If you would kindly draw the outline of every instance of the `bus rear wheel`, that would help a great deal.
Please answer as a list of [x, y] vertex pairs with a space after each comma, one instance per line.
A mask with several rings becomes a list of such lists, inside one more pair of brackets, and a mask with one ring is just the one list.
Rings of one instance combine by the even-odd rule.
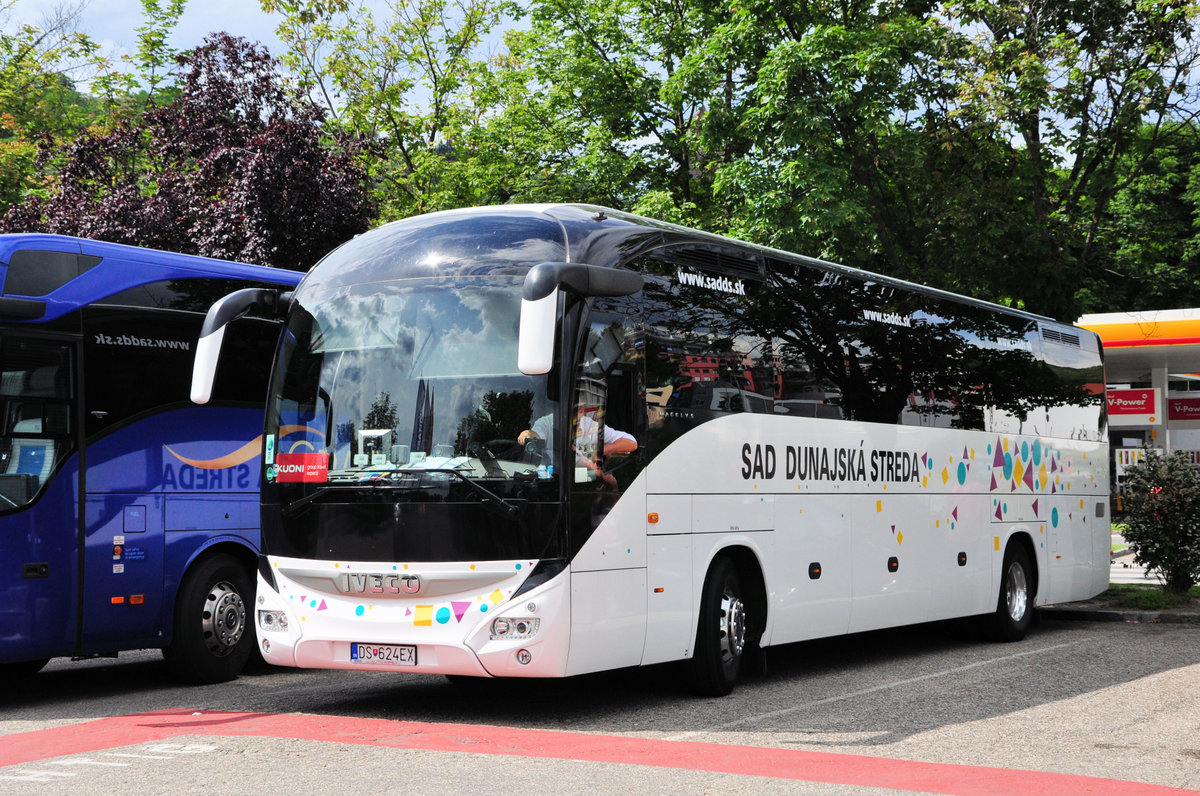
[[997, 640], [1007, 642], [1020, 641], [1025, 637], [1032, 622], [1034, 608], [1033, 571], [1028, 553], [1022, 544], [1009, 545], [1004, 558], [1001, 581], [996, 610], [993, 619], [993, 631]]
[[250, 623], [252, 595], [251, 580], [245, 568], [231, 556], [219, 553], [195, 565], [185, 577], [177, 595], [173, 639], [163, 652], [171, 668], [180, 679], [203, 684], [223, 682], [235, 678], [243, 669], [253, 651], [254, 633]]
[[695, 691], [704, 696], [724, 696], [731, 692], [739, 674], [746, 643], [748, 620], [742, 588], [736, 567], [729, 558], [722, 556], [714, 561], [706, 577], [701, 604], [695, 649], [689, 665], [690, 680]]

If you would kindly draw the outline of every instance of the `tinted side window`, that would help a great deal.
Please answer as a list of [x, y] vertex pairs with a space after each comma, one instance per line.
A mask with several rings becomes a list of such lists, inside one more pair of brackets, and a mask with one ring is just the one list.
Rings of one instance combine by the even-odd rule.
[[0, 377], [0, 512], [20, 507], [31, 501], [46, 485], [57, 466], [74, 448], [72, 431], [75, 384], [72, 345], [50, 341], [7, 336], [0, 340], [0, 362], [4, 363]]
[[984, 308], [926, 296], [922, 310], [923, 332], [919, 344], [927, 354], [922, 367], [913, 374], [916, 385], [912, 416], [921, 417], [923, 425], [980, 430], [1005, 433], [1031, 433], [1021, 427], [1029, 412], [1044, 402], [1043, 368], [1035, 356], [1032, 340], [1037, 326], [1029, 320], [1003, 314]]
[[1094, 339], [1072, 333], [1056, 334], [1057, 329], [1044, 329], [1034, 351], [1040, 351], [1041, 379], [1041, 404], [1031, 415], [1027, 426], [1038, 435], [1084, 440], [1101, 441], [1107, 438], [1106, 404], [1104, 400], [1104, 372]]
[[152, 283], [128, 289], [94, 302], [96, 305], [181, 310], [204, 313], [219, 299], [237, 290], [248, 288], [282, 289], [280, 285], [263, 282], [252, 282], [223, 279], [197, 279], [166, 280]]
[[686, 431], [709, 420], [733, 413], [773, 413], [781, 388], [781, 377], [762, 311], [764, 283], [750, 274], [699, 267], [688, 257], [662, 254], [644, 263], [646, 393], [651, 451], [656, 453]]
[[189, 400], [194, 348], [203, 318], [200, 314], [165, 311], [132, 311], [91, 307], [84, 311], [85, 385], [87, 397], [87, 436], [91, 436], [143, 412], [166, 405], [183, 403]]
[[[230, 324], [224, 337], [220, 360], [213, 390], [213, 400], [217, 402], [247, 403], [259, 408], [265, 404], [272, 361], [279, 340], [282, 324], [255, 318], [242, 318]], [[189, 365], [189, 394], [191, 373]]]
[[64, 252], [32, 250], [19, 250], [11, 256], [4, 285], [4, 292], [9, 295], [30, 296], [45, 296], [101, 262], [101, 257]]
[[917, 306], [912, 294], [850, 275], [824, 271], [786, 262], [775, 262], [771, 264], [770, 304], [763, 309], [773, 329], [778, 357], [784, 368], [783, 379], [789, 413], [821, 417], [838, 417], [869, 422], [898, 423], [913, 394], [911, 374], [921, 355], [911, 331]]

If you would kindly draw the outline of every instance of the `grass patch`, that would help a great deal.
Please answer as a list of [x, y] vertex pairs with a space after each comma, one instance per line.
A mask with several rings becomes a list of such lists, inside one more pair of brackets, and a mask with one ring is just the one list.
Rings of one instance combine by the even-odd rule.
[[1175, 595], [1165, 591], [1161, 587], [1133, 584], [1114, 584], [1100, 597], [1120, 608], [1145, 611], [1173, 610], [1197, 608], [1200, 600], [1200, 585], [1194, 586], [1187, 595]]

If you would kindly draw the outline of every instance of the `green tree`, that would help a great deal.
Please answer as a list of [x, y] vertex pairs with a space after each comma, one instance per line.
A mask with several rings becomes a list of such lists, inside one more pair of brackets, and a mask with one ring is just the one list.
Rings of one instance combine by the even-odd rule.
[[16, 0], [0, 1], [0, 214], [26, 193], [42, 187], [35, 164], [40, 144], [69, 139], [99, 118], [99, 103], [77, 91], [72, 76], [86, 71], [96, 52], [95, 43], [75, 30], [79, 8], [60, 7], [39, 24], [17, 24], [11, 19]]
[[1085, 313], [1116, 308], [1133, 311], [1200, 306], [1200, 233], [1200, 127], [1193, 123], [1171, 132], [1166, 141], [1155, 141], [1159, 137], [1153, 125], [1144, 126], [1134, 151], [1128, 158], [1138, 170], [1112, 198], [1105, 221], [1097, 229], [1094, 260], [1103, 277], [1091, 280], [1080, 295]]
[[719, 231], [726, 228], [725, 214], [715, 211], [712, 188], [714, 165], [739, 155], [724, 138], [718, 147], [707, 148], [699, 135], [706, 118], [713, 127], [724, 114], [721, 97], [709, 87], [724, 79], [723, 58], [710, 67], [699, 50], [726, 11], [718, 4], [665, 2], [661, 0], [622, 0], [618, 2], [542, 0], [533, 4], [528, 16], [528, 29], [510, 35], [509, 44], [523, 75], [532, 117], [551, 121], [541, 127], [555, 132], [538, 151], [546, 168], [567, 172], [579, 198]]
[[[817, 1], [806, 3], [634, 0], [536, 0], [520, 12], [495, 0], [431, 1], [398, 5], [380, 22], [357, 0], [262, 0], [264, 8], [281, 12], [291, 65], [324, 100], [337, 124], [375, 142], [369, 160], [387, 218], [446, 207], [512, 201], [593, 201], [1067, 318], [1112, 296], [1135, 264], [1111, 230], [1129, 222], [1133, 202], [1157, 201], [1142, 177], [1160, 167], [1150, 153], [1169, 151], [1200, 108], [1196, 82], [1187, 78], [1198, 57], [1192, 34], [1198, 7], [1174, 0], [1110, 0], [1087, 4], [1051, 0]], [[505, 32], [505, 48], [483, 57], [508, 12], [520, 21]]]
[[55, 184], [43, 195], [29, 195], [0, 218], [0, 231], [46, 231], [304, 270], [335, 246], [365, 230], [372, 213], [364, 173], [353, 160], [354, 140], [326, 137], [321, 110], [290, 95], [266, 49], [226, 34], [213, 34], [199, 47], [180, 58], [181, 76], [178, 97], [168, 105], [149, 108], [141, 117], [122, 120], [109, 130], [90, 130], [42, 158]]
[[260, 0], [264, 10], [283, 14], [277, 32], [289, 49], [282, 59], [300, 78], [302, 88], [323, 102], [333, 127], [372, 143], [362, 153], [375, 183], [383, 219], [477, 203], [477, 191], [464, 164], [471, 158], [470, 134], [481, 114], [473, 91], [487, 67], [480, 44], [500, 19], [502, 0], [422, 0], [390, 4], [382, 13], [361, 0]]
[[136, 117], [153, 104], [164, 104], [177, 95], [176, 74], [179, 52], [168, 45], [168, 40], [184, 11], [187, 0], [141, 0], [143, 21], [136, 31], [137, 46], [134, 53], [123, 54], [116, 62], [103, 60], [98, 63], [98, 73], [92, 81], [92, 91], [105, 102], [111, 116], [121, 118]]
[[1029, 208], [1028, 234], [1040, 238], [1041, 261], [1030, 264], [1031, 288], [1044, 292], [1044, 308], [1070, 318], [1083, 297], [1073, 294], [1081, 285], [1094, 296], [1113, 284], [1097, 245], [1119, 194], [1140, 178], [1155, 152], [1186, 132], [1200, 109], [1198, 87], [1191, 73], [1200, 59], [1200, 49], [1193, 33], [1199, 9], [1190, 2], [1147, 0], [1104, 0], [1092, 3], [1046, 2], [1042, 0], [952, 0], [947, 7], [952, 18], [968, 30], [981, 29], [983, 34], [972, 38], [959, 67], [962, 116], [995, 125], [999, 134], [1020, 143], [1013, 149], [1019, 201]]

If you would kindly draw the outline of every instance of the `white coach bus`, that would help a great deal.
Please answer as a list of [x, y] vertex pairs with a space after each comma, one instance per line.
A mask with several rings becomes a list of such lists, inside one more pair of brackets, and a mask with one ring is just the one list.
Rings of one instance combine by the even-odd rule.
[[[727, 694], [745, 663], [770, 645], [963, 616], [982, 616], [1002, 640], [1023, 638], [1036, 605], [1089, 598], [1107, 587], [1109, 471], [1101, 351], [1095, 334], [1046, 318], [860, 271], [596, 207], [560, 205], [483, 208], [429, 214], [386, 225], [344, 244], [315, 266], [291, 296], [269, 391], [263, 463], [262, 540], [255, 622], [265, 660], [285, 666], [406, 671], [482, 677], [557, 677], [682, 660], [699, 692]], [[236, 293], [212, 308], [197, 356], [197, 401], [219, 349], [221, 324], [264, 296]]]

